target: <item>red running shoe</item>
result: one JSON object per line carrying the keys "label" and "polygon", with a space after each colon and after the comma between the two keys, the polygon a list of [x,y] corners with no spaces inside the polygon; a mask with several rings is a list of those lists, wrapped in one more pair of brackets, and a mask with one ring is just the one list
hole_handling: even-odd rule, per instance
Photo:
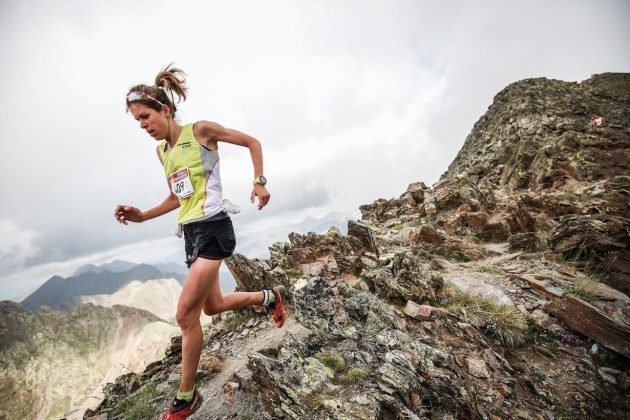
{"label": "red running shoe", "polygon": [[192,400],[189,402],[175,398],[171,406],[164,416],[163,416],[162,420],[182,420],[186,419],[195,412],[202,405],[203,399],[196,389]]}
{"label": "red running shoe", "polygon": [[281,285],[273,288],[273,292],[276,298],[276,300],[268,306],[273,310],[274,320],[276,324],[277,328],[281,328],[286,320],[286,311],[284,305],[284,301],[286,298],[286,290],[284,286]]}

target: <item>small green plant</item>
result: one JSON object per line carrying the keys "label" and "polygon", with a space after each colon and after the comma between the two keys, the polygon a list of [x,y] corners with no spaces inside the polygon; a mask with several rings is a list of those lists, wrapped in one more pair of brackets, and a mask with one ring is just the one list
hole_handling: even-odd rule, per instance
{"label": "small green plant", "polygon": [[502,271],[497,268],[492,266],[483,266],[478,268],[478,271],[488,273],[494,275],[502,275]]}
{"label": "small green plant", "polygon": [[482,242],[480,237],[476,234],[474,235],[472,235],[470,239],[472,243],[479,244]]}
{"label": "small green plant", "polygon": [[460,252],[456,251],[452,253],[445,256],[447,260],[456,262],[460,263],[465,262],[469,262],[470,260],[467,256]]}
{"label": "small green plant", "polygon": [[256,414],[254,410],[251,407],[247,409],[239,415],[239,420],[255,420],[256,418]]}
{"label": "small green plant", "polygon": [[537,252],[535,253],[524,253],[519,256],[519,259],[524,260],[530,260],[539,259],[541,256],[541,254]]}
{"label": "small green plant", "polygon": [[230,331],[234,331],[241,325],[248,320],[248,316],[245,315],[237,312],[223,321],[223,325],[226,330]]}
{"label": "small green plant", "polygon": [[590,302],[594,300],[596,296],[596,283],[592,281],[587,278],[578,278],[571,286],[564,288],[565,292],[569,294],[582,299],[588,302]]}
{"label": "small green plant", "polygon": [[311,410],[315,410],[321,406],[322,404],[321,398],[320,395],[316,395],[313,399],[311,404],[310,407]]}
{"label": "small green plant", "polygon": [[360,381],[368,378],[369,374],[369,369],[354,368],[349,371],[347,375],[344,379],[344,383],[351,385],[355,385]]}
{"label": "small green plant", "polygon": [[508,347],[514,347],[525,341],[528,327],[526,320],[523,314],[515,308],[498,303],[493,297],[476,295],[464,292],[451,283],[446,283],[440,294],[438,304],[447,308],[451,312],[459,314],[463,320],[484,329],[487,335],[498,338]]}
{"label": "small green plant", "polygon": [[537,379],[543,380],[547,379],[548,375],[544,368],[540,366],[540,365],[536,363],[532,363],[529,367],[532,372],[539,378]]}
{"label": "small green plant", "polygon": [[123,413],[125,420],[139,420],[150,419],[157,415],[159,410],[158,407],[148,403],[159,396],[156,389],[157,383],[154,382],[150,382],[118,403],[112,413],[112,418]]}
{"label": "small green plant", "polygon": [[286,269],[285,270],[285,274],[290,278],[297,278],[301,277],[303,273],[301,269],[297,268],[288,268]]}
{"label": "small green plant", "polygon": [[342,372],[346,369],[345,360],[339,354],[327,353],[323,353],[317,356],[318,360],[325,366],[331,369],[333,372],[338,373]]}
{"label": "small green plant", "polygon": [[542,252],[548,249],[548,245],[550,236],[550,232],[544,231],[546,232],[538,232],[535,234],[536,238],[535,247],[536,251]]}

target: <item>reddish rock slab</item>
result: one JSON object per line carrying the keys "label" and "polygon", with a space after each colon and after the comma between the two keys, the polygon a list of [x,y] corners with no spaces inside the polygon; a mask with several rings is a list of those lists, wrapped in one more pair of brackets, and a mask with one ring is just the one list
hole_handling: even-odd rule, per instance
{"label": "reddish rock slab", "polygon": [[428,225],[423,225],[420,229],[418,236],[418,241],[420,242],[437,245],[444,243],[444,238],[432,227]]}
{"label": "reddish rock slab", "polygon": [[630,328],[618,322],[600,310],[581,299],[562,294],[562,290],[554,286],[547,280],[537,280],[531,275],[524,274],[519,276],[553,301],[544,310],[565,323],[575,330],[595,340],[608,348],[630,358]]}
{"label": "reddish rock slab", "polygon": [[595,340],[608,348],[617,352],[627,357],[630,357],[630,328],[626,327],[588,303],[580,299],[569,296],[563,296],[565,297],[553,299],[546,309],[551,314],[568,325],[573,329]]}
{"label": "reddish rock slab", "polygon": [[407,301],[406,308],[405,306],[404,313],[407,315],[418,320],[422,321],[426,320],[430,318],[432,313],[433,307],[426,305],[420,305],[412,301]]}

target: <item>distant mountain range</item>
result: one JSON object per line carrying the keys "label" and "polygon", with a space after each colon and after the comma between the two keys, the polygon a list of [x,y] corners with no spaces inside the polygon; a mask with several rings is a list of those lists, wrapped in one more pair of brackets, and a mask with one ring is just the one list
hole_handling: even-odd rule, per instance
{"label": "distant mountain range", "polygon": [[[189,269],[185,265],[172,262],[163,262],[152,264],[141,264],[120,260],[115,260],[111,262],[98,265],[90,264],[79,267],[70,277],[53,276],[41,286],[21,300],[13,300],[32,311],[37,311],[42,305],[61,310],[72,310],[83,303],[92,303],[103,306],[111,306],[116,303],[148,310],[163,319],[173,322],[174,310]],[[229,271],[221,271],[219,276],[222,294],[232,293],[237,284]]]}
{"label": "distant mountain range", "polygon": [[[34,312],[43,305],[56,309],[70,310],[77,306],[71,302],[72,297],[106,294],[112,294],[116,292],[127,284],[135,280],[142,282],[150,280],[174,278],[182,285],[185,279],[185,275],[170,272],[164,273],[154,266],[146,264],[136,265],[125,271],[121,266],[122,260],[115,265],[109,267],[104,264],[100,266],[86,265],[77,270],[80,274],[74,277],[63,278],[59,276],[53,276],[25,299],[20,304]],[[109,268],[116,270],[112,272]],[[129,265],[134,263],[125,263]]]}

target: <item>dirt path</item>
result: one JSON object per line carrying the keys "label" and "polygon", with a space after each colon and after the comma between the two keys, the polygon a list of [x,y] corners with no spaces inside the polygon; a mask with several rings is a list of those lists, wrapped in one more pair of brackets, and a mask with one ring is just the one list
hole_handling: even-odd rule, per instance
{"label": "dirt path", "polygon": [[247,336],[243,337],[241,332],[235,332],[233,337],[224,341],[218,349],[210,348],[204,348],[202,356],[211,354],[223,358],[224,368],[219,374],[208,381],[203,383],[199,387],[199,391],[204,399],[203,406],[189,419],[194,420],[222,418],[229,414],[231,405],[225,398],[224,386],[236,371],[242,376],[246,376],[248,357],[249,353],[259,351],[266,348],[277,347],[288,332],[302,340],[312,332],[304,327],[295,320],[291,312],[285,324],[281,329],[276,328],[272,320],[262,322],[259,327],[248,330]]}

